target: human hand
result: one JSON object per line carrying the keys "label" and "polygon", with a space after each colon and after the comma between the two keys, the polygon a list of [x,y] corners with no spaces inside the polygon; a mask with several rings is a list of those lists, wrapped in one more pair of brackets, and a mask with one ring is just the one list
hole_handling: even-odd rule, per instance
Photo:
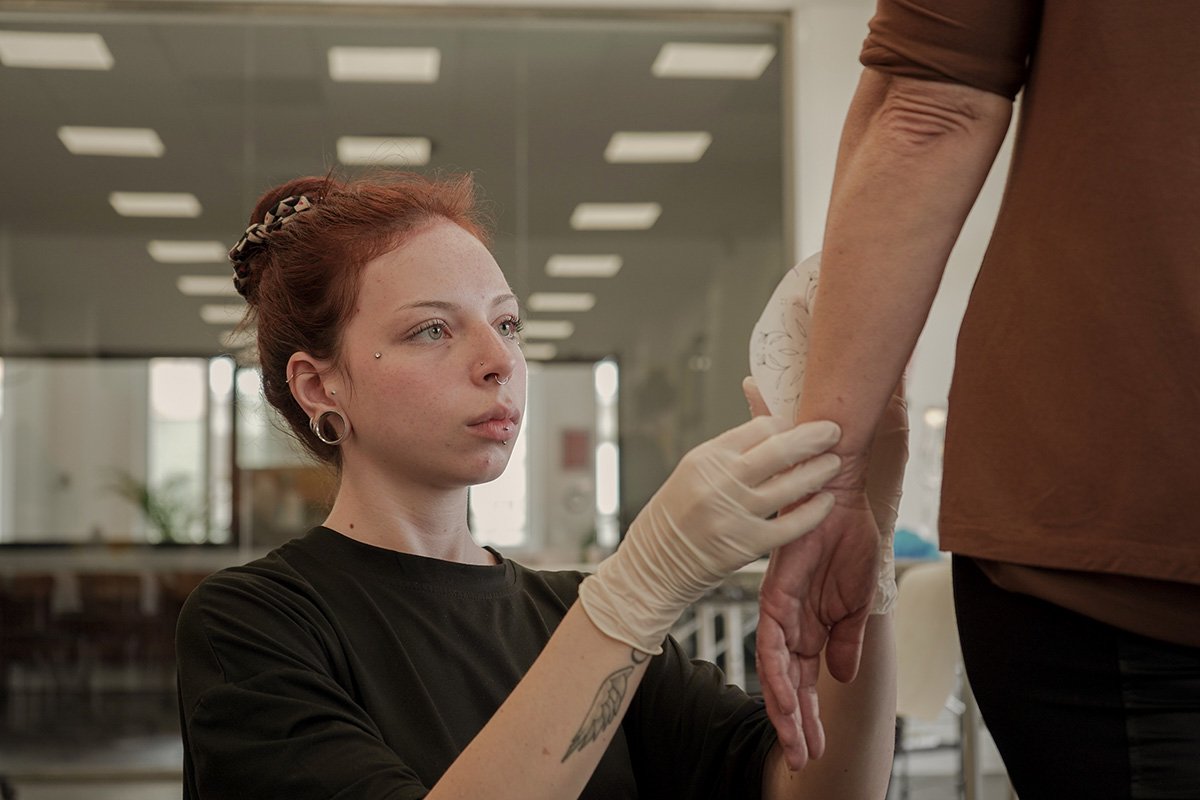
{"label": "human hand", "polygon": [[[813,529],[826,516],[834,501],[828,494],[815,494],[840,468],[840,459],[827,451],[840,439],[840,429],[833,423],[815,422],[795,427],[790,420],[761,416],[691,450],[635,519],[618,551],[599,565],[595,574],[580,585],[580,600],[591,621],[608,635],[646,653],[660,653],[662,640],[684,608],[741,566]],[[794,507],[791,513],[772,519],[765,518],[784,507]]]}
{"label": "human hand", "polygon": [[[892,540],[907,453],[907,416],[902,379],[887,405],[870,450],[846,461],[840,476],[830,485],[836,505],[824,522],[801,541],[791,542],[773,553],[760,590],[760,617],[757,636],[758,669],[768,712],[777,729],[790,768],[797,769],[823,753],[824,741],[816,694],[821,649],[827,645],[826,663],[835,679],[852,680],[857,671],[868,612],[887,613],[896,597]],[[820,258],[819,252],[786,273],[764,309],[751,337],[751,377],[743,385],[752,412],[793,419],[799,406],[802,380],[807,369],[808,339],[818,289]]]}
{"label": "human hand", "polygon": [[[819,758],[824,751],[824,734],[819,717],[816,684],[820,669],[820,652],[829,640],[834,676],[849,680],[856,671],[871,596],[875,588],[875,567],[879,539],[866,501],[848,505],[851,496],[843,495],[839,506],[835,494],[834,521],[828,517],[813,532],[774,551],[760,590],[760,616],[758,626],[756,655],[758,672],[768,713],[778,733],[789,767],[797,771],[811,758]],[[869,577],[865,587],[855,580],[844,580],[827,569],[837,555],[838,564],[859,562]],[[756,416],[770,413],[752,377],[742,383],[752,413]],[[866,535],[844,539],[835,534],[845,520],[861,528],[865,508]],[[826,536],[813,547],[799,548],[802,541],[824,530]]]}

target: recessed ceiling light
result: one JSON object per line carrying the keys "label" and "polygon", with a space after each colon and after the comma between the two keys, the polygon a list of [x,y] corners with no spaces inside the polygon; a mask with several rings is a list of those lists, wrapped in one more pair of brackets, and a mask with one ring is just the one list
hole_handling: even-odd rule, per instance
{"label": "recessed ceiling light", "polygon": [[555,344],[548,342],[524,342],[521,347],[523,353],[526,359],[538,361],[554,359],[557,355],[558,349]]}
{"label": "recessed ceiling light", "polygon": [[177,288],[182,294],[190,296],[234,296],[238,294],[230,276],[218,275],[186,275],[177,277]]}
{"label": "recessed ceiling light", "polygon": [[611,163],[640,163],[695,162],[701,158],[711,143],[711,134],[704,132],[616,132],[612,137],[605,151],[605,160]]}
{"label": "recessed ceiling light", "polygon": [[775,47],[769,44],[724,44],[668,43],[663,45],[652,67],[652,75],[663,78],[757,79],[775,56]]}
{"label": "recessed ceiling light", "polygon": [[343,82],[401,82],[432,83],[438,80],[440,65],[440,51],[436,48],[398,47],[363,47],[341,46],[330,48],[328,52],[329,69],[331,80]]}
{"label": "recessed ceiling light", "polygon": [[59,138],[70,152],[77,155],[100,155],[134,157],[162,157],[165,148],[157,133],[151,128],[127,128],[64,126],[57,129]]}
{"label": "recessed ceiling light", "polygon": [[150,240],[146,246],[151,258],[160,263],[222,263],[228,260],[229,247],[218,241]]}
{"label": "recessed ceiling light", "polygon": [[59,69],[108,70],[113,67],[113,58],[101,35],[96,33],[56,33],[13,31],[0,31],[0,63],[7,67]]}
{"label": "recessed ceiling light", "polygon": [[529,339],[562,339],[569,338],[574,332],[574,325],[571,321],[563,320],[528,320],[523,323],[521,337]]}
{"label": "recessed ceiling light", "polygon": [[527,305],[530,310],[536,312],[582,312],[591,310],[595,304],[595,295],[591,293],[562,293],[538,292],[530,295],[527,300]]}
{"label": "recessed ceiling light", "polygon": [[201,206],[194,194],[186,193],[112,192],[109,197],[110,203],[117,212],[123,216],[140,217],[198,217],[201,213]]}
{"label": "recessed ceiling light", "polygon": [[571,215],[570,226],[576,230],[644,230],[652,227],[662,212],[661,204],[656,203],[580,203]]}
{"label": "recessed ceiling light", "polygon": [[205,304],[200,307],[200,315],[204,322],[216,325],[229,325],[239,323],[246,311],[246,304]]}
{"label": "recessed ceiling light", "polygon": [[423,137],[376,137],[344,136],[337,139],[337,152],[339,161],[344,164],[371,164],[419,166],[427,164],[431,156],[432,144],[430,139]]}
{"label": "recessed ceiling light", "polygon": [[584,255],[554,254],[548,260],[545,267],[546,274],[553,277],[613,277],[618,273],[623,264],[622,256],[614,254]]}

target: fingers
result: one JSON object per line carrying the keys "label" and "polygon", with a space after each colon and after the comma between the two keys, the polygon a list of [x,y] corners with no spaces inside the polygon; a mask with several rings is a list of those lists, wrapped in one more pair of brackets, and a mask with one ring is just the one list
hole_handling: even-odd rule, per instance
{"label": "fingers", "polygon": [[758,671],[765,705],[770,719],[776,730],[790,770],[800,770],[807,761],[808,749],[796,694],[796,684],[791,675],[789,667],[793,656],[788,650],[783,632],[777,623],[767,615],[760,619],[756,637]]}
{"label": "fingers", "polygon": [[819,711],[819,697],[817,689],[817,681],[820,669],[820,656],[799,657],[800,674],[799,685],[797,689],[797,700],[808,758],[817,759],[822,756],[825,748],[825,737]]}
{"label": "fingers", "polygon": [[[747,509],[761,517],[776,512],[793,503],[819,492],[826,483],[839,473],[842,459],[831,453],[824,453],[755,487],[752,494],[754,498],[746,502]],[[812,528],[825,518],[823,514],[812,523]]]}
{"label": "fingers", "polygon": [[[795,426],[766,437],[744,448],[741,458],[744,468],[743,480],[749,485],[756,485],[770,477],[786,470],[801,462],[827,451],[841,439],[841,429],[834,422],[816,421]],[[765,417],[757,417],[751,424],[761,419],[774,419]]]}
{"label": "fingers", "polygon": [[749,405],[750,410],[752,417],[769,416],[770,412],[754,378],[749,375],[743,379],[742,386],[743,392]]}
{"label": "fingers", "polygon": [[829,636],[825,651],[825,663],[831,675],[840,682],[850,682],[856,677],[860,663],[865,630],[869,615],[870,605],[834,624],[829,631]]}

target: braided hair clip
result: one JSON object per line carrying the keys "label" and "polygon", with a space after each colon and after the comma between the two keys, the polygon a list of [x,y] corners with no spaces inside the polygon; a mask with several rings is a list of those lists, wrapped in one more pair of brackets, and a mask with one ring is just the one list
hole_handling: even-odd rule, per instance
{"label": "braided hair clip", "polygon": [[247,293],[244,283],[250,275],[249,259],[255,251],[267,242],[267,236],[295,219],[296,215],[313,207],[313,202],[308,196],[300,195],[283,199],[267,212],[262,223],[254,223],[248,227],[243,235],[229,252],[229,258],[234,268],[234,285],[241,296],[246,297]]}

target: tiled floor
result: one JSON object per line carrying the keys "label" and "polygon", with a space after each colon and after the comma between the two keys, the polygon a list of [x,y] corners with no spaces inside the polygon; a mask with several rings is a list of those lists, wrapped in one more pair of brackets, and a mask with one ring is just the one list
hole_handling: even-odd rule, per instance
{"label": "tiled floor", "polygon": [[[174,695],[165,693],[49,696],[42,695],[12,696],[0,705],[0,775],[8,775],[19,800],[178,800],[181,796],[181,772],[182,754]],[[935,753],[916,753],[899,757],[888,800],[960,800],[961,795],[956,753],[943,750]],[[983,800],[1009,800],[1007,783],[1002,776],[988,775],[985,780]]]}

